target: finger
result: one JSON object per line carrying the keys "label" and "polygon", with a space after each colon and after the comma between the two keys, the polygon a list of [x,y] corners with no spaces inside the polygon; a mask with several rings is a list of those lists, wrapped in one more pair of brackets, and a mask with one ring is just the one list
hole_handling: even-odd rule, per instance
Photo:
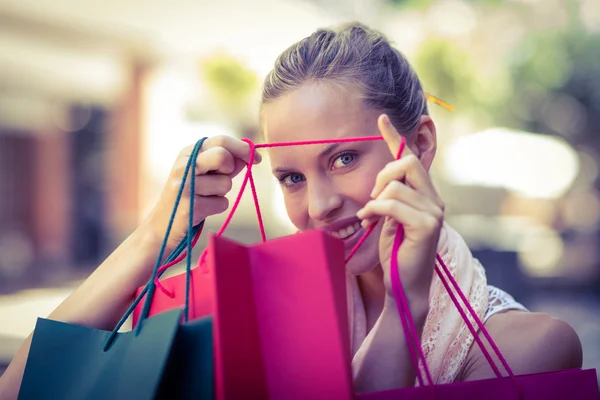
{"label": "finger", "polygon": [[179,156],[188,157],[190,156],[195,146],[195,143],[194,145],[190,145],[185,147],[179,152]]}
{"label": "finger", "polygon": [[[217,147],[222,147],[229,151],[234,156],[248,163],[250,158],[250,145],[242,140],[229,136],[223,135],[212,137],[207,139],[202,147],[207,151],[212,148]],[[261,162],[262,156],[255,149],[254,158],[254,163],[257,164]]]}
{"label": "finger", "polygon": [[229,174],[229,177],[232,178],[236,177],[246,166],[247,164],[242,160],[238,158],[235,158],[235,167],[233,172]]}
{"label": "finger", "polygon": [[378,119],[378,128],[388,147],[393,156],[397,159],[404,155],[408,154],[412,154],[408,146],[404,146],[402,154],[398,154],[402,144],[402,136],[395,128],[386,114],[381,114]]}
{"label": "finger", "polygon": [[369,217],[371,218],[366,218],[361,221],[361,225],[364,229],[368,229],[372,224],[377,223],[380,219],[380,217]]}
{"label": "finger", "polygon": [[408,205],[418,210],[429,213],[438,218],[443,218],[443,208],[433,199],[398,181],[395,180],[388,183],[388,184],[381,193],[377,196],[377,200],[396,200]]}
{"label": "finger", "polygon": [[235,158],[229,151],[222,147],[213,147],[199,154],[196,161],[195,175],[203,175],[210,171],[214,173],[230,175],[235,172],[236,166]]}
{"label": "finger", "polygon": [[377,198],[389,183],[395,181],[400,181],[413,188],[424,195],[430,197],[439,207],[443,205],[435,189],[427,172],[417,157],[412,153],[400,159],[389,163],[378,173],[373,191],[371,193],[371,198]]}
{"label": "finger", "polygon": [[201,175],[195,177],[195,194],[199,196],[224,196],[231,190],[232,186],[232,180],[229,175],[213,174],[215,175]]}
{"label": "finger", "polygon": [[209,216],[215,215],[224,212],[228,209],[229,205],[229,201],[226,197],[218,196],[213,196],[207,197],[203,196],[199,196],[195,199],[194,206],[194,216],[200,216],[199,221]]}
{"label": "finger", "polygon": [[397,222],[416,231],[421,231],[425,234],[434,231],[441,226],[441,221],[429,213],[423,212],[396,200],[387,199],[385,200],[373,200],[367,203],[365,206],[357,215],[360,219],[368,219],[386,217],[391,218]]}

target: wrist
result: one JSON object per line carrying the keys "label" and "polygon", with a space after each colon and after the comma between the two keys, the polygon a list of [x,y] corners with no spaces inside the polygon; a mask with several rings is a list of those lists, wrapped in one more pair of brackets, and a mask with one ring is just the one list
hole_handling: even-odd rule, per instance
{"label": "wrist", "polygon": [[[429,301],[428,296],[422,293],[409,295],[410,294],[405,292],[406,298],[410,312],[415,323],[420,329],[424,323],[429,311]],[[384,301],[384,312],[394,312],[397,316],[398,312],[398,305],[394,296],[393,293],[386,293],[386,297]]]}
{"label": "wrist", "polygon": [[[159,232],[149,219],[147,219],[138,226],[131,236],[132,243],[139,251],[144,253],[153,264],[155,263],[158,256],[165,236]],[[168,241],[167,242],[162,257],[161,264],[173,250],[175,246]]]}

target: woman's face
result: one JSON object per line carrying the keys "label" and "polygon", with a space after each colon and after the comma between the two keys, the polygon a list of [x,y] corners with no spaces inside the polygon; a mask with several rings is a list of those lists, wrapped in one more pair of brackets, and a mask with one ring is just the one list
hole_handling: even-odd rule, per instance
{"label": "woman's face", "polygon": [[[274,176],[279,180],[289,218],[300,231],[312,229],[324,230],[344,241],[346,254],[352,249],[364,232],[355,213],[368,202],[378,173],[386,164],[394,159],[384,140],[335,144],[269,148],[268,152]],[[319,84],[306,84],[264,106],[262,120],[266,142],[283,142],[347,138],[380,135],[377,126],[377,119],[381,112],[364,107],[361,101],[348,91],[336,90]],[[379,264],[378,241],[382,224],[378,224],[376,228],[347,266],[349,272],[362,275]]]}

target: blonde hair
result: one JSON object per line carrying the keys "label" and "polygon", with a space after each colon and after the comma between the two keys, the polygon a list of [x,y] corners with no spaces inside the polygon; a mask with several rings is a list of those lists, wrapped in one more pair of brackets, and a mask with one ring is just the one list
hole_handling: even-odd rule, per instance
{"label": "blonde hair", "polygon": [[406,134],[411,133],[417,128],[421,116],[428,113],[427,102],[420,80],[403,54],[393,47],[383,34],[358,23],[349,23],[333,29],[319,29],[308,37],[294,44],[284,51],[277,59],[274,67],[266,77],[263,88],[262,104],[266,104],[306,83],[311,82],[338,85],[351,85],[357,88],[361,99],[367,106],[387,113],[398,131]]}

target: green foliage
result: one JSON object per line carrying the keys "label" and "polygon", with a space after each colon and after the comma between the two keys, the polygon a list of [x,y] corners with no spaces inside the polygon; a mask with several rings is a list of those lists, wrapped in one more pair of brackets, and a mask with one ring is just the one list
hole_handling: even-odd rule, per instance
{"label": "green foliage", "polygon": [[[513,11],[524,18],[513,18],[514,25],[505,29],[525,30],[521,40],[502,57],[497,60],[486,59],[477,47],[477,37],[470,38],[468,42],[432,35],[421,46],[413,62],[426,90],[456,106],[458,112],[474,121],[476,125],[491,124],[549,134],[559,134],[568,140],[585,146],[600,144],[600,78],[600,35],[593,35],[583,29],[578,18],[578,13],[570,9],[569,25],[565,28],[555,28],[531,23],[532,9],[516,6]],[[492,1],[478,8],[479,24],[483,24],[482,18],[493,18],[492,12],[496,2]],[[486,37],[486,46],[495,46],[495,40],[502,44],[503,35],[487,32]],[[479,27],[485,32],[485,25]],[[405,5],[411,2],[398,2]]]}
{"label": "green foliage", "polygon": [[257,75],[240,61],[229,55],[219,54],[205,60],[202,64],[202,74],[208,87],[213,93],[218,98],[225,103],[231,105],[246,101],[259,87],[259,80]]}

